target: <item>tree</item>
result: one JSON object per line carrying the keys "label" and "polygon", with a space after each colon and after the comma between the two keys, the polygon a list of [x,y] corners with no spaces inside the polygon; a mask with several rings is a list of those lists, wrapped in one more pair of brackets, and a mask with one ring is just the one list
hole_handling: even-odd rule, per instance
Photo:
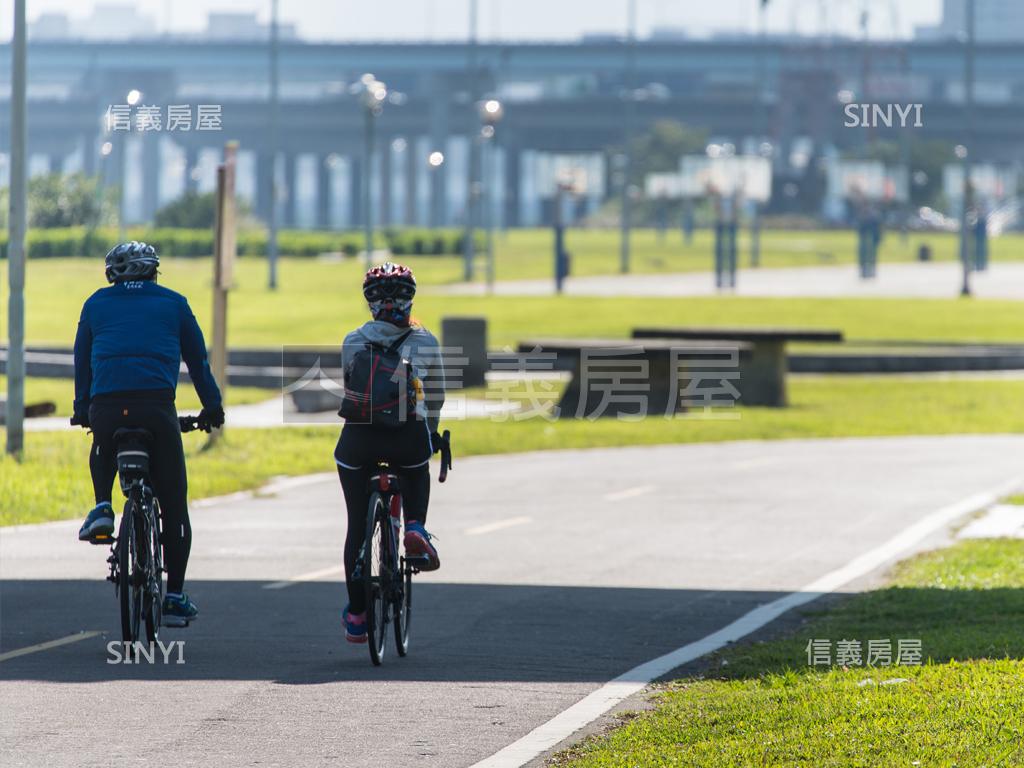
{"label": "tree", "polygon": [[201,193],[190,191],[161,208],[155,213],[154,224],[158,227],[208,229],[213,228],[215,220],[216,198],[215,192]]}
{"label": "tree", "polygon": [[651,173],[679,171],[681,156],[692,154],[705,154],[708,134],[704,131],[693,129],[673,120],[659,120],[652,125],[649,131],[636,137],[632,143],[633,169],[631,183],[643,186],[645,177]]}
{"label": "tree", "polygon": [[106,222],[113,209],[111,192],[101,189],[98,178],[87,176],[81,172],[69,175],[54,173],[34,177],[29,180],[27,189],[28,223],[30,227],[45,228],[98,225]]}

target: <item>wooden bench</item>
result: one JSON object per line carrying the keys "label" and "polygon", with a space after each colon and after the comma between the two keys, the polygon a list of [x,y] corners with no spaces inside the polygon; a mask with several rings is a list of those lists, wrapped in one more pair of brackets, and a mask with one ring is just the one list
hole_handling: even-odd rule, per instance
{"label": "wooden bench", "polygon": [[684,340],[734,341],[750,343],[753,347],[753,354],[747,363],[741,366],[741,379],[744,405],[782,407],[787,404],[786,379],[788,370],[786,348],[787,342],[835,343],[844,341],[842,332],[833,330],[798,329],[790,328],[732,328],[672,327],[644,327],[633,330],[633,338],[642,340],[657,339]]}
{"label": "wooden bench", "polygon": [[550,363],[550,367],[571,371],[571,379],[558,405],[558,413],[561,418],[575,418],[664,416],[698,408],[734,405],[739,394],[739,377],[742,366],[749,363],[753,348],[749,343],[730,341],[680,341],[665,339],[624,340],[620,339],[549,339],[523,340],[517,348],[531,369],[540,370],[539,359]]}

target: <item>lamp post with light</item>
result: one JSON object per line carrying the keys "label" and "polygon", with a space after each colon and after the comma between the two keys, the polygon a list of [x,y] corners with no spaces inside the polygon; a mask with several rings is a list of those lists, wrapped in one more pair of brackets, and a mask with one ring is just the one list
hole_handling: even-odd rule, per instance
{"label": "lamp post with light", "polygon": [[480,138],[483,148],[481,181],[485,213],[483,222],[486,233],[486,280],[489,291],[493,291],[495,278],[495,267],[493,213],[495,204],[494,181],[491,177],[494,164],[493,142],[496,134],[496,127],[503,116],[503,105],[496,99],[489,99],[479,104],[479,112],[482,124]]}
{"label": "lamp post with light", "polygon": [[365,260],[368,267],[372,261],[373,247],[373,225],[371,187],[372,161],[374,151],[376,119],[383,111],[383,105],[388,95],[387,88],[384,83],[376,79],[374,75],[367,73],[353,87],[352,92],[360,98],[365,111],[365,129],[364,168],[362,182],[364,216]]}

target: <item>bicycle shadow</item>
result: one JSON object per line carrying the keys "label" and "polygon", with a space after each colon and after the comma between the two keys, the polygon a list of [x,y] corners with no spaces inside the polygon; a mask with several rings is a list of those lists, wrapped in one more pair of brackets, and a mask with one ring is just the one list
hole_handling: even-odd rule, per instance
{"label": "bicycle shadow", "polygon": [[784,594],[778,592],[443,583],[420,578],[414,584],[410,652],[404,660],[396,655],[390,628],[384,666],[372,668],[366,647],[345,643],[339,617],[347,595],[339,582],[305,582],[283,589],[266,589],[267,583],[250,581],[191,581],[187,587],[201,608],[201,618],[188,628],[161,631],[162,642],[184,641],[183,651],[171,653],[169,663],[128,664],[107,646],[120,641],[119,614],[112,587],[108,583],[48,580],[0,580],[0,654],[85,631],[100,631],[100,635],[0,662],[0,679],[84,683],[116,680],[264,680],[299,686],[346,680],[602,683],[632,667],[708,635],[747,612]]}

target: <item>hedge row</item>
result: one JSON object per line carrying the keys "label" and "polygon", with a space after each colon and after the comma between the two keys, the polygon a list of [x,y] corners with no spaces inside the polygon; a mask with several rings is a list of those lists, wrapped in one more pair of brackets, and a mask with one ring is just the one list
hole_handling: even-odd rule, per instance
{"label": "hedge row", "polygon": [[[104,253],[118,241],[117,228],[99,228],[71,227],[67,228],[28,230],[26,241],[28,258],[92,256]],[[311,257],[326,253],[343,253],[352,257],[363,250],[364,238],[361,232],[319,232],[283,229],[278,236],[279,253],[286,256]],[[382,238],[394,255],[434,255],[457,254],[462,252],[463,235],[461,230],[402,229],[385,231]],[[184,257],[211,256],[213,249],[213,232],[205,229],[128,228],[126,238],[143,240],[155,246],[161,255]],[[267,253],[267,236],[264,231],[239,232],[237,239],[237,248],[239,256],[261,256]],[[0,232],[0,258],[7,258],[7,234]]]}

